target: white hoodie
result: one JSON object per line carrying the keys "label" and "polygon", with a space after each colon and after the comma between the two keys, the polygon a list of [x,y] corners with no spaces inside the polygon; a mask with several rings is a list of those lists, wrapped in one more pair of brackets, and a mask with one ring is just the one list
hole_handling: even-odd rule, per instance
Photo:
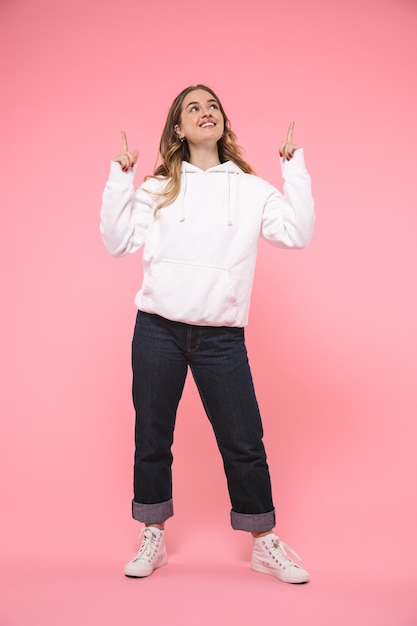
{"label": "white hoodie", "polygon": [[183,162],[180,193],[174,202],[166,206],[154,218],[154,210],[159,198],[149,192],[161,190],[163,182],[150,178],[134,192],[134,170],[123,172],[119,164],[112,161],[109,179],[104,190],[100,226],[103,241],[111,255],[120,256],[134,252],[144,245],[143,256],[144,275],[142,286],[134,299],[139,310],[157,314],[171,320],[197,325],[242,327],[247,324],[259,236],[277,246],[287,248],[304,248],[311,239],[315,218],[310,177],[305,167],[303,150],[298,148],[291,161],[281,160],[284,183],[284,195],[267,182],[256,176],[247,174],[230,161],[203,171],[187,162]]}

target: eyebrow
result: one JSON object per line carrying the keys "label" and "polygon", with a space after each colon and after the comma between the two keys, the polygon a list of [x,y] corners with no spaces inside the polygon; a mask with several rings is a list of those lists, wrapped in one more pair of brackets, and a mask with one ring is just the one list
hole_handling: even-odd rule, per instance
{"label": "eyebrow", "polygon": [[[194,101],[189,103],[184,107],[187,108],[193,105],[200,104],[198,101]],[[211,99],[207,100],[207,103],[214,103],[218,104],[217,100],[213,98],[209,98]]]}

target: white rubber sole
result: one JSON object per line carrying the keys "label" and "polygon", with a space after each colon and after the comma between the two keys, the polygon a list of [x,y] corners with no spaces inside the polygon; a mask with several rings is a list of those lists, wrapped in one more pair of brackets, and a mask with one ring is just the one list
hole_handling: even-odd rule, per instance
{"label": "white rubber sole", "polygon": [[166,551],[159,558],[152,567],[147,568],[135,569],[135,562],[130,562],[125,565],[124,572],[125,576],[129,577],[138,578],[148,577],[152,574],[154,570],[166,565],[168,561]]}
{"label": "white rubber sole", "polygon": [[280,570],[276,569],[266,566],[262,563],[252,558],[251,565],[251,569],[256,572],[273,576],[279,580],[286,583],[297,584],[301,584],[305,583],[309,581],[309,574],[300,568],[299,576],[297,577],[286,574],[285,570]]}

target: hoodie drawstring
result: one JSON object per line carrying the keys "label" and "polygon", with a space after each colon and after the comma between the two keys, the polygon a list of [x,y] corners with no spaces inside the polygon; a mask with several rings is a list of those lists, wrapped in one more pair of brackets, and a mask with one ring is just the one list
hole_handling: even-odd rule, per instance
{"label": "hoodie drawstring", "polygon": [[226,166],[226,211],[227,223],[228,227],[233,225],[231,217],[230,200],[230,174],[228,164]]}
{"label": "hoodie drawstring", "polygon": [[181,168],[181,184],[180,188],[181,192],[180,205],[180,211],[179,222],[181,222],[185,221],[185,197],[187,182],[187,177],[185,171],[185,165],[183,161]]}

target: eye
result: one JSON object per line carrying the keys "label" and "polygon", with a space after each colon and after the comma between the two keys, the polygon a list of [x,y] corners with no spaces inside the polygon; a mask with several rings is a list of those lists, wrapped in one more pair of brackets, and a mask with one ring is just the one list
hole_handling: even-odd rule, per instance
{"label": "eye", "polygon": [[198,106],[196,105],[192,105],[194,106],[190,107],[190,112],[193,112],[198,111]]}
{"label": "eye", "polygon": [[218,105],[214,103],[212,104],[211,104],[210,108],[219,109]]}

